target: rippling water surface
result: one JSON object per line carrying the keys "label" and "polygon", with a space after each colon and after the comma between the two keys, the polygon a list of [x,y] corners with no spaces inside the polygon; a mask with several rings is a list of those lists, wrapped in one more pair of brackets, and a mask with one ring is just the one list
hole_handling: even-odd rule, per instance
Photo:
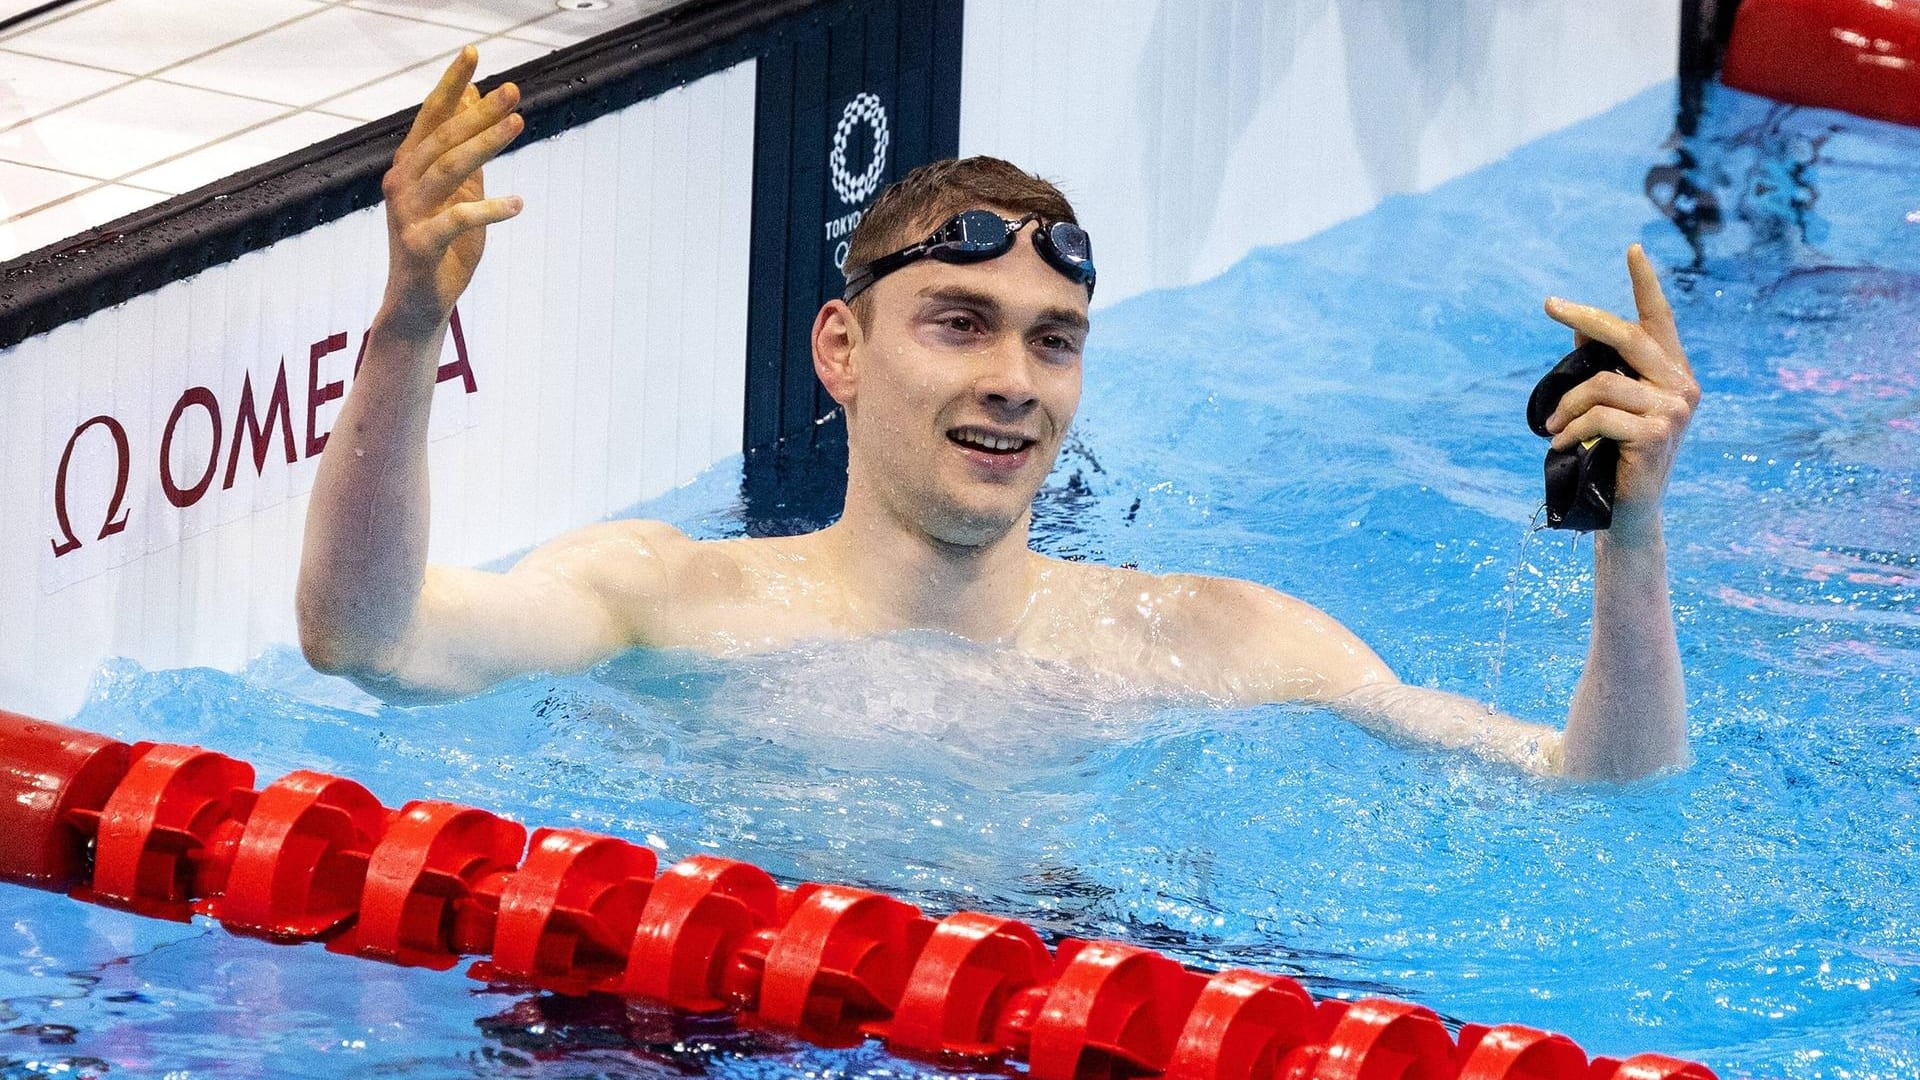
{"label": "rippling water surface", "polygon": [[[1723,93],[1698,138],[1672,146],[1666,87],[1423,196],[1402,198],[1303,243],[1256,253],[1216,281],[1122,303],[1097,317],[1078,436],[1039,507],[1038,544],[1060,555],[1253,577],[1313,600],[1356,628],[1411,682],[1499,699],[1517,715],[1558,723],[1580,668],[1590,599],[1589,550],[1556,533],[1519,545],[1538,500],[1540,444],[1521,423],[1526,390],[1569,344],[1537,308],[1549,291],[1625,310],[1631,303],[1619,249],[1639,239],[1662,266],[1706,395],[1670,494],[1672,567],[1697,763],[1686,774],[1618,789],[1537,781],[1465,756],[1386,744],[1316,710],[1176,707],[1017,656],[928,634],[808,647],[742,662],[635,654],[580,677],[528,679],[446,708],[387,709],[279,654],[238,676],[109,665],[75,723],[125,737],[194,741],[255,761],[265,778],[306,766],[358,777],[390,804],[427,795],[640,839],[672,857],[709,849],[760,862],[782,878],[855,882],[904,894],[936,913],[967,906],[1018,915],[1052,934],[1117,935],[1201,964],[1242,964],[1294,973],[1321,993],[1401,995],[1454,1017],[1565,1030],[1595,1054],[1655,1049],[1706,1060],[1724,1075],[1905,1078],[1920,1073],[1920,724],[1914,713],[1920,626],[1920,133]],[[456,975],[401,970],[130,917],[12,888],[0,893],[0,1075],[744,1076],[921,1074],[876,1047],[830,1053],[632,1006],[492,992]],[[638,512],[714,537],[741,531],[736,463]]]}

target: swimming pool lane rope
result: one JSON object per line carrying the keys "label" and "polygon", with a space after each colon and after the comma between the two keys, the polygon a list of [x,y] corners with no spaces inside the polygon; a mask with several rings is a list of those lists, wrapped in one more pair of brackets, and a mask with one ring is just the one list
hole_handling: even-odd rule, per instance
{"label": "swimming pool lane rope", "polygon": [[893,1053],[976,1070],[1022,1060],[1034,1080],[1257,1080],[1715,1080],[1705,1066],[1657,1054],[1591,1059],[1570,1038],[1515,1024],[1466,1024],[1453,1036],[1429,1008],[1388,999],[1314,1000],[1294,979],[1246,970],[1196,972],[1157,952],[1119,942],[1064,939],[1051,951],[1027,924],[965,910],[937,920],[904,901],[864,889],[812,882],[785,889],[752,864],[699,853],[660,869],[653,849],[585,831],[524,826],[478,808],[420,799],[392,811],[352,780],[301,769],[255,791],[253,766],[213,751],[181,745],[121,741],[0,711],[0,879],[162,919],[210,916],[232,931],[287,942],[319,941],[335,953],[443,970],[477,956],[468,973],[489,983],[571,994],[605,992],[715,1014],[834,1047],[879,1038]]}

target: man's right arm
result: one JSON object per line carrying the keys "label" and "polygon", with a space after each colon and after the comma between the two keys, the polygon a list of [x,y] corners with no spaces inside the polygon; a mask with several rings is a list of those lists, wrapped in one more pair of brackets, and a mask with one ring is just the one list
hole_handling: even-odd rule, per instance
{"label": "man's right arm", "polygon": [[[423,105],[383,182],[389,229],[389,281],[356,378],[322,456],[309,507],[298,594],[300,643],[318,670],[342,674],[388,700],[421,700],[474,691],[517,673],[580,668],[625,646],[635,634],[609,606],[609,577],[643,589],[658,566],[636,524],[600,526],[554,541],[505,574],[427,566],[429,507],[427,432],[436,371],[449,313],[478,266],[486,225],[514,216],[521,207],[517,197],[486,198],[481,167],[521,131],[517,88],[505,84],[483,98],[470,83],[478,55],[469,47],[452,64]],[[607,545],[630,532],[629,559]]]}
{"label": "man's right arm", "polygon": [[338,644],[308,636],[308,612],[333,610],[342,597],[319,595],[331,587],[322,573],[302,580],[303,645],[314,668],[347,677],[382,700],[409,705],[475,693],[506,679],[534,671],[566,672],[583,669],[628,647],[649,642],[647,628],[657,618],[672,574],[694,542],[664,522],[620,521],[587,526],[541,546],[504,574],[451,566],[426,565],[403,620],[388,636],[349,638]]}
{"label": "man's right arm", "polygon": [[377,321],[362,369],[325,449],[309,507],[298,594],[299,626],[303,651],[316,670],[345,676],[384,700],[411,703],[462,695],[529,671],[577,671],[641,639],[645,631],[627,614],[644,615],[644,606],[622,602],[658,592],[674,546],[692,543],[668,526],[642,522],[608,523],[574,531],[536,550],[505,574],[426,564],[429,508],[426,428],[441,335],[420,339],[388,334]]}

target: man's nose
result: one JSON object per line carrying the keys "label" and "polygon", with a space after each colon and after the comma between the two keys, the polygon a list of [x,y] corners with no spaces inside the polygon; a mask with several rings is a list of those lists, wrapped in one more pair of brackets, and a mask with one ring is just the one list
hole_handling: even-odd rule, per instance
{"label": "man's nose", "polygon": [[1006,335],[982,356],[980,362],[982,366],[975,383],[976,392],[986,404],[1004,411],[1019,412],[1030,408],[1037,400],[1031,358],[1018,336]]}

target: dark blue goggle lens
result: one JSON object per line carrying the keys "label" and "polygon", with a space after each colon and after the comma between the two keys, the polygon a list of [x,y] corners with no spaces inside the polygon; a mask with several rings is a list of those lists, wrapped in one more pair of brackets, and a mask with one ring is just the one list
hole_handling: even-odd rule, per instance
{"label": "dark blue goggle lens", "polygon": [[969,210],[955,216],[941,232],[933,252],[937,258],[944,251],[961,259],[995,257],[1010,249],[1014,232],[1008,228],[1006,220],[988,210]]}
{"label": "dark blue goggle lens", "polygon": [[1069,222],[1054,222],[1047,230],[1048,238],[1058,253],[1065,258],[1076,263],[1091,263],[1091,245],[1089,235],[1077,224]]}
{"label": "dark blue goggle lens", "polygon": [[1095,275],[1089,235],[1079,225],[1069,222],[1055,222],[1046,226],[1044,234],[1036,236],[1036,243],[1056,268],[1078,283],[1091,285]]}

